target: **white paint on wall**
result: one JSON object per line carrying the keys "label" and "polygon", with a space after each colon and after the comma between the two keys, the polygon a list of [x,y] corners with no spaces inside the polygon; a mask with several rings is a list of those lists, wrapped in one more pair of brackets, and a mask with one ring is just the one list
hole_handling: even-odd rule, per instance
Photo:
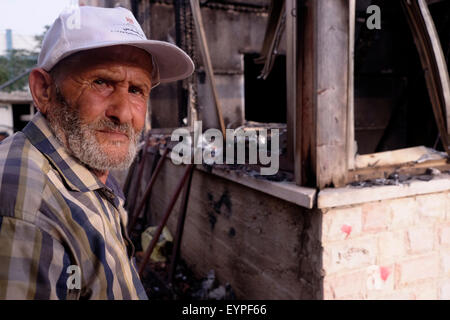
{"label": "white paint on wall", "polygon": [[0,104],[0,132],[8,132],[9,136],[13,134],[13,121],[12,106],[8,104]]}

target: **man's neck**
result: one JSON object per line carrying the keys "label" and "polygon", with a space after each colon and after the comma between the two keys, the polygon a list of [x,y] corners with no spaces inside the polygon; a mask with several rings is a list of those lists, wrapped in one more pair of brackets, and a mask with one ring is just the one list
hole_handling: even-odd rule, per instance
{"label": "man's neck", "polygon": [[108,178],[109,171],[104,171],[92,170],[91,168],[91,170],[96,177],[104,184],[106,184],[107,176]]}

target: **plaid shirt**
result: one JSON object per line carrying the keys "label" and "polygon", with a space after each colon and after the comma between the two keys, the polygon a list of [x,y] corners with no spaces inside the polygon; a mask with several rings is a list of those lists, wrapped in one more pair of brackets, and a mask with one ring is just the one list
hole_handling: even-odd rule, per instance
{"label": "plaid shirt", "polygon": [[[0,299],[146,299],[147,297],[137,272],[134,260],[134,248],[126,233],[127,214],[123,206],[124,202],[123,195],[114,179],[110,176],[105,185],[83,165],[67,153],[63,146],[59,144],[49,128],[46,119],[38,112],[30,123],[22,131],[4,140],[0,146]],[[72,268],[79,268],[81,289],[72,288],[77,285],[76,271]]]}

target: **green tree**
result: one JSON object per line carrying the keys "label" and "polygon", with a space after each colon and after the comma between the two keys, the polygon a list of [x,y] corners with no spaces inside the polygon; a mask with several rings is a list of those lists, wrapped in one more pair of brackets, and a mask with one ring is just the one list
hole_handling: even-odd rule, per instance
{"label": "green tree", "polygon": [[[27,70],[33,67],[37,64],[37,58],[41,48],[43,39],[46,32],[50,26],[45,26],[42,34],[35,36],[38,44],[34,50],[19,50],[15,49],[11,50],[4,56],[0,56],[0,85],[22,74]],[[28,76],[24,76],[3,89],[3,91],[25,90],[28,84]]]}

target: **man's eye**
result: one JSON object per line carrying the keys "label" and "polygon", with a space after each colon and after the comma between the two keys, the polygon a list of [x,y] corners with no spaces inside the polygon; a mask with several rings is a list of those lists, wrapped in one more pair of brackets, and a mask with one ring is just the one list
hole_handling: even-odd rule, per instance
{"label": "man's eye", "polygon": [[94,83],[99,85],[103,85],[106,84],[106,81],[102,79],[98,79],[94,80]]}
{"label": "man's eye", "polygon": [[130,86],[129,92],[135,94],[141,94],[142,92],[142,90],[138,87],[133,87],[135,86],[131,87]]}

